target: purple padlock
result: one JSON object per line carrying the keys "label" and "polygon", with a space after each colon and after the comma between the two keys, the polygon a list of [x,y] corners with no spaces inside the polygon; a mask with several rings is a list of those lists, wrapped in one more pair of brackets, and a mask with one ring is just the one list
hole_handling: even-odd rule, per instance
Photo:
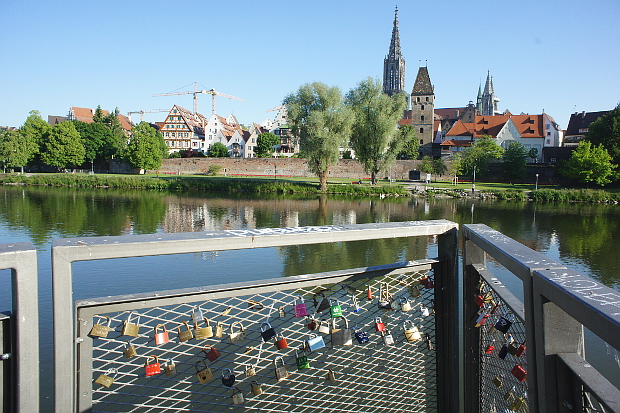
{"label": "purple padlock", "polygon": [[308,313],[307,308],[302,296],[298,296],[300,297],[294,301],[296,303],[298,299],[302,302],[300,303],[302,304],[294,304],[294,309],[295,317],[297,318],[304,317],[308,316]]}

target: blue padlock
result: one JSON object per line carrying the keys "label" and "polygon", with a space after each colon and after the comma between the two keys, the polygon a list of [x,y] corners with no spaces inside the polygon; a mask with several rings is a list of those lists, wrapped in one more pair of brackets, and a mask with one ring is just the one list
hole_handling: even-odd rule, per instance
{"label": "blue padlock", "polygon": [[369,342],[369,338],[367,333],[365,331],[361,330],[356,330],[354,334],[355,337],[360,344],[363,344]]}
{"label": "blue padlock", "polygon": [[326,346],[322,336],[318,336],[313,334],[310,339],[309,338],[306,342],[306,346],[308,350],[313,351],[317,350]]}

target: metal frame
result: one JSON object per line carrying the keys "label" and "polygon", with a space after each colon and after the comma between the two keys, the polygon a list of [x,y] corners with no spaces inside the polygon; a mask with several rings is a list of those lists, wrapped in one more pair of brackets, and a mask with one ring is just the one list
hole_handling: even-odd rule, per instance
{"label": "metal frame", "polygon": [[[439,256],[447,258],[445,270],[452,278],[444,281],[438,286],[437,309],[448,308],[451,300],[458,296],[457,247],[457,224],[444,220],[397,223],[370,224],[224,231],[201,233],[161,234],[113,237],[88,237],[76,239],[60,239],[54,241],[52,250],[54,326],[55,398],[55,410],[59,413],[64,413],[76,410],[76,396],[72,387],[58,384],[63,383],[74,383],[76,343],[72,342],[76,329],[73,310],[72,263],[78,261],[216,251],[353,241],[416,236],[438,236]],[[445,312],[454,316],[438,321],[438,334],[447,334],[441,347],[438,346],[438,355],[446,364],[458,360],[458,343],[456,339],[457,311]],[[457,403],[451,392],[458,387],[456,366],[442,368],[438,378],[446,388],[437,393],[444,395],[445,401],[439,400],[440,411],[449,411],[442,406]]]}
{"label": "metal frame", "polygon": [[[11,269],[12,309],[10,324],[11,352],[8,360],[0,363],[10,362],[10,381],[11,387],[8,392],[10,399],[7,404],[11,407],[8,411],[25,412],[35,412],[39,410],[39,355],[38,290],[37,255],[34,247],[29,241],[9,244],[0,244],[0,269]],[[0,406],[8,401],[3,399],[2,393],[8,394],[0,388]],[[0,369],[0,386],[4,384],[2,369]]]}

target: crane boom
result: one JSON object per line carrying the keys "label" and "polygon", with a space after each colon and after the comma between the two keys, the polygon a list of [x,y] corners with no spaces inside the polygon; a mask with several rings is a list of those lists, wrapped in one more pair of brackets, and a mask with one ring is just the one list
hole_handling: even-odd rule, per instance
{"label": "crane boom", "polygon": [[216,96],[219,96],[238,101],[245,102],[245,100],[237,97],[219,92],[214,89],[208,90],[198,90],[197,86],[197,82],[194,82],[194,91],[177,92],[173,92],[160,94],[154,94],[153,97],[162,96],[180,95],[189,94],[193,94],[194,114],[196,114],[198,109],[198,94],[212,94],[212,114],[216,114]]}

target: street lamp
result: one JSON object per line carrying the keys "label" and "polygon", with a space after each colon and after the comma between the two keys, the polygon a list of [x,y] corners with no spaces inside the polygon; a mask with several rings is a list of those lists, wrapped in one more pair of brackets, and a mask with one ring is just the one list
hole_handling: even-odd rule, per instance
{"label": "street lamp", "polygon": [[536,178],[535,190],[538,190],[538,184],[539,174],[537,174],[539,173],[535,174]]}

